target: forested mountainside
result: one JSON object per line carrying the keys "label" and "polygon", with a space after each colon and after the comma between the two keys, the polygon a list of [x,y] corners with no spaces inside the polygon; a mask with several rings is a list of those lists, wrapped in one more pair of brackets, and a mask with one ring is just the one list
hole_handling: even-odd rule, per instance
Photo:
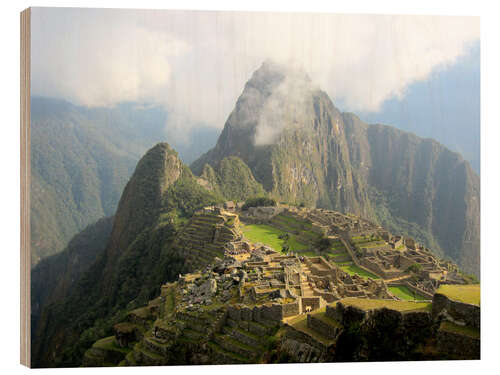
{"label": "forested mountainside", "polygon": [[247,83],[214,148],[191,164],[194,174],[200,175],[207,164],[214,166],[227,156],[237,156],[247,164],[255,177],[271,195],[280,200],[350,212],[375,220],[395,231],[412,235],[442,255],[455,261],[467,271],[479,275],[479,177],[462,157],[433,140],[420,138],[412,134],[387,126],[366,124],[353,114],[340,112],[333,104],[327,94],[316,87],[305,73],[266,61],[253,75]]}
{"label": "forested mountainside", "polygon": [[[169,145],[162,143],[152,148],[139,162],[121,197],[109,236],[97,226],[91,227],[86,231],[94,238],[101,237],[105,242],[105,249],[99,253],[100,248],[96,246],[96,259],[74,283],[68,292],[50,299],[50,304],[42,306],[40,316],[32,331],[32,356],[34,366],[74,365],[79,362],[85,348],[112,326],[113,321],[121,319],[125,310],[145,303],[157,293],[157,287],[163,282],[176,279],[177,275],[191,270],[185,263],[183,243],[176,240],[182,223],[201,207],[221,202],[221,198],[200,185],[187,166],[183,164],[178,155]],[[34,269],[33,273],[45,275],[44,270],[58,269],[65,266],[57,265],[59,258],[51,257]],[[75,245],[80,237],[86,237],[82,232],[59,257],[65,260],[72,247],[76,247],[75,253],[82,254],[85,250]],[[52,296],[62,286],[49,284]],[[42,295],[34,298],[47,298]]]}
{"label": "forested mountainside", "polygon": [[206,181],[205,186],[209,189],[229,200],[240,201],[244,201],[250,197],[256,197],[265,195],[265,192],[261,184],[257,182],[248,166],[238,157],[233,156],[223,159],[215,165],[215,169],[206,164],[200,177],[202,178],[201,182]]}
{"label": "forested mountainside", "polygon": [[75,284],[80,278],[103,252],[112,229],[113,217],[99,219],[96,223],[90,225],[81,232],[74,236],[65,249],[59,253],[48,257],[42,260],[34,266],[31,275],[31,316],[32,328],[36,333],[36,329],[40,315],[44,307],[56,301],[64,300]]}
{"label": "forested mountainside", "polygon": [[[114,214],[122,191],[137,162],[147,149],[167,137],[171,138],[166,126],[167,113],[159,107],[145,108],[133,103],[125,103],[112,108],[88,108],[79,106],[60,100],[38,97],[33,97],[31,103],[31,134],[32,170],[31,203],[32,263],[35,264],[44,258],[62,250],[73,236],[98,219]],[[191,161],[214,144],[217,136],[215,129],[199,127],[192,130],[198,135],[187,134],[188,139],[192,139],[192,143],[176,145],[186,163]]]}

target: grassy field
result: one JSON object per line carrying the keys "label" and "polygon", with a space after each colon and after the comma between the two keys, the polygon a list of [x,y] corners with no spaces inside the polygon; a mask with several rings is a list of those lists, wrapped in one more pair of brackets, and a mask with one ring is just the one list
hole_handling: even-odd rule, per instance
{"label": "grassy field", "polygon": [[104,338],[94,343],[93,347],[96,348],[107,350],[116,351],[126,354],[132,349],[128,348],[123,348],[117,345],[115,340],[115,336],[111,336]]}
{"label": "grassy field", "polygon": [[[284,232],[280,230],[268,225],[262,225],[252,224],[243,226],[242,229],[244,236],[253,242],[258,242],[262,243],[271,247],[277,251],[281,251],[282,247],[287,242],[282,239],[278,238]],[[308,248],[308,246],[296,240],[290,233],[288,243],[290,247],[290,251],[298,252],[299,253],[304,250]]]}
{"label": "grassy field", "polygon": [[453,300],[471,304],[480,305],[480,284],[474,284],[472,285],[442,285],[438,288],[437,292],[442,294]]}
{"label": "grassy field", "polygon": [[165,314],[169,315],[170,314],[174,311],[175,305],[175,291],[173,287],[171,288],[170,288],[167,294],[165,304]]}
{"label": "grassy field", "polygon": [[480,333],[479,329],[467,326],[460,326],[452,323],[448,321],[445,321],[441,323],[440,330],[447,331],[452,333],[456,333],[461,335],[465,335],[474,338],[478,338],[480,337]]}
{"label": "grassy field", "polygon": [[379,277],[351,263],[352,264],[348,264],[344,265],[338,264],[342,270],[346,272],[350,275],[352,276],[356,274],[362,277],[366,278],[379,279]]}
{"label": "grassy field", "polygon": [[358,298],[352,297],[349,297],[341,300],[344,305],[349,305],[357,307],[364,310],[368,310],[385,307],[391,309],[403,312],[407,311],[411,311],[422,310],[426,311],[431,309],[431,303],[420,302],[402,301],[391,300],[375,299]]}
{"label": "grassy field", "polygon": [[390,286],[392,287],[388,287],[389,291],[394,295],[399,298],[406,301],[420,300],[424,300],[429,299],[417,294],[414,294],[408,287],[404,286]]}

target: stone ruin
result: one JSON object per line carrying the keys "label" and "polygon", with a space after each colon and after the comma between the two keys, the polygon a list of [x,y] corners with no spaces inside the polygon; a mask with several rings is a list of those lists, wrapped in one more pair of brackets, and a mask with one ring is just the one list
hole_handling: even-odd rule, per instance
{"label": "stone ruin", "polygon": [[240,260],[235,256],[229,256],[227,252],[225,259],[218,259],[203,272],[181,276],[178,281],[182,289],[182,304],[189,309],[194,309],[198,306],[212,303],[216,299],[224,303],[230,300],[245,305],[260,305],[268,303],[276,304],[282,312],[282,318],[293,316],[318,309],[329,303],[348,297],[391,299],[395,298],[390,294],[384,281],[380,280],[365,279],[356,275],[352,276],[322,257],[309,257],[294,255],[283,255],[265,246],[253,248],[250,256],[244,260]]}
{"label": "stone ruin", "polygon": [[[432,298],[434,291],[443,283],[456,283],[461,284],[465,282],[457,266],[450,262],[439,259],[429,250],[410,237],[394,236],[388,231],[372,222],[356,216],[323,209],[302,209],[288,206],[285,210],[287,215],[303,220],[311,224],[313,230],[329,238],[337,238],[344,242],[350,257],[356,265],[390,282],[395,279],[404,280],[399,283],[407,286],[419,294]],[[362,244],[356,249],[352,244],[354,238],[362,238],[367,240]],[[409,275],[408,268],[416,264],[419,270],[416,275]]]}
{"label": "stone ruin", "polygon": [[[188,235],[194,235],[189,246],[204,247],[203,251],[220,258],[211,269],[194,278],[194,287],[184,280],[185,285],[183,300],[188,307],[211,302],[215,297],[224,302],[233,299],[240,303],[249,304],[275,303],[283,307],[283,316],[291,316],[321,307],[328,303],[347,297],[387,299],[397,299],[388,290],[388,285],[405,285],[414,292],[430,298],[441,283],[462,282],[457,269],[453,264],[439,260],[427,249],[411,238],[391,235],[388,231],[362,218],[322,209],[304,209],[284,206],[274,207],[253,207],[248,210],[247,216],[264,219],[282,212],[312,224],[312,229],[329,237],[341,240],[345,245],[351,258],[356,265],[380,277],[376,280],[349,274],[333,263],[320,256],[310,257],[291,254],[283,255],[264,245],[244,240],[239,229],[238,207],[227,201],[224,206],[236,211],[230,212],[220,207],[208,207],[196,213],[192,220],[194,226]],[[418,273],[408,273],[408,267],[419,264]],[[360,245],[353,248],[353,238],[361,239]],[[231,291],[234,285],[237,295],[233,295]],[[211,251],[216,245],[218,250],[215,254]],[[205,236],[208,240],[202,241],[201,236]],[[207,292],[206,285],[212,285]]]}

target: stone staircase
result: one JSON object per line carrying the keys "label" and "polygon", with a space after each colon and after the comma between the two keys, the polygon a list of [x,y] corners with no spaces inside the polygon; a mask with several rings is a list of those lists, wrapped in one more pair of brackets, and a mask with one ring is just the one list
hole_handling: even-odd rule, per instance
{"label": "stone staircase", "polygon": [[313,291],[307,278],[311,273],[311,271],[307,265],[303,264],[302,272],[300,276],[301,294],[302,297],[312,297],[313,295]]}

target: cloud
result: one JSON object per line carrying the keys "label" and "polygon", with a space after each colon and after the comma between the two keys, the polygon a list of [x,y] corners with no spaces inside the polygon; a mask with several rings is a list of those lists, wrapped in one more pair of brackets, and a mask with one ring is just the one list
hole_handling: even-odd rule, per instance
{"label": "cloud", "polygon": [[306,122],[313,118],[313,100],[314,90],[317,89],[308,76],[301,70],[288,69],[285,73],[283,80],[273,89],[270,95],[263,104],[263,108],[257,121],[258,125],[256,129],[255,140],[255,145],[264,145],[273,144],[278,136],[286,126],[298,127],[302,127],[315,126]]}
{"label": "cloud", "polygon": [[89,106],[111,106],[121,101],[137,101],[163,104],[170,114],[168,125],[181,133],[195,124],[202,123],[222,128],[246,82],[266,58],[301,66],[318,86],[329,94],[333,101],[342,105],[341,110],[360,111],[378,111],[385,100],[396,97],[401,99],[410,83],[427,79],[433,71],[451,66],[479,37],[479,17],[346,15],[188,11],[112,10],[34,8],[32,15],[32,94],[54,96]]}
{"label": "cloud", "polygon": [[172,73],[170,62],[188,51],[189,47],[186,43],[170,34],[148,29],[139,23],[137,18],[122,11],[80,9],[72,10],[61,8],[41,8],[33,11],[32,66],[32,90],[34,94],[61,97],[86,106],[110,106],[123,101],[161,102]]}

